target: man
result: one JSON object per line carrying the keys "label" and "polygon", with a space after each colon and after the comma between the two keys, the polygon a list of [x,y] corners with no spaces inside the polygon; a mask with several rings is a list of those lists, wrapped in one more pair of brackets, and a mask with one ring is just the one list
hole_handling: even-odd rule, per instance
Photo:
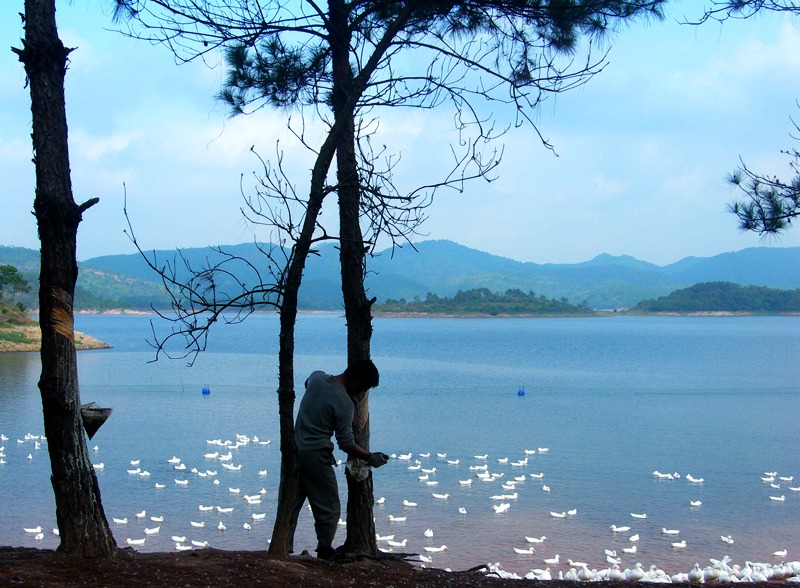
{"label": "man", "polygon": [[318,558],[328,559],[335,553],[332,544],[341,512],[337,481],[334,471],[333,445],[331,438],[334,434],[339,448],[351,456],[365,460],[369,466],[380,467],[388,461],[388,455],[378,452],[369,452],[355,443],[353,431],[354,404],[352,399],[379,385],[379,372],[371,360],[359,360],[349,365],[343,373],[333,376],[321,371],[314,371],[305,382],[305,393],[300,403],[295,426],[295,440],[297,445],[299,476],[298,492],[292,515],[289,548],[293,551],[294,535],[299,514],[307,497],[313,513],[318,544],[316,549]]}

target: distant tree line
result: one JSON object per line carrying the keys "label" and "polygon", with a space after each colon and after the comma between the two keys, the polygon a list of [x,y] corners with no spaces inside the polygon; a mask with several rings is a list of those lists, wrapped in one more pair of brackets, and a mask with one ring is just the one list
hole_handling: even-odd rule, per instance
{"label": "distant tree line", "polygon": [[[30,287],[28,283],[18,271],[16,267],[8,264],[2,264],[0,267],[0,300],[9,304],[13,304],[18,295],[30,292]],[[22,310],[23,306],[17,301],[17,306]]]}
{"label": "distant tree line", "polygon": [[579,306],[573,305],[565,297],[560,300],[548,299],[543,295],[538,296],[532,291],[526,293],[519,289],[510,289],[503,293],[494,293],[486,288],[478,288],[464,291],[460,290],[451,298],[439,296],[431,292],[427,293],[425,301],[417,297],[413,301],[387,299],[385,303],[375,305],[375,311],[382,312],[449,314],[513,315],[594,315],[593,311],[587,307],[585,303]]}
{"label": "distant tree line", "polygon": [[633,312],[758,312],[767,313],[800,312],[800,289],[792,290],[783,290],[759,286],[744,286],[728,282],[710,282],[697,284],[688,288],[675,291],[668,296],[645,300],[632,309]]}

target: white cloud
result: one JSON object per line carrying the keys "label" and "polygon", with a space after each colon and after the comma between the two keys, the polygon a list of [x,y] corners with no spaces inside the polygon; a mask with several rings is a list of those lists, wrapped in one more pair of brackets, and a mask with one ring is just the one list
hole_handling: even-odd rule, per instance
{"label": "white cloud", "polygon": [[721,69],[724,74],[732,75],[739,74],[742,79],[764,78],[779,82],[787,77],[800,73],[800,29],[795,18],[785,15],[781,23],[774,28],[774,37],[767,39],[753,37],[743,44],[732,60],[728,61]]}
{"label": "white cloud", "polygon": [[[784,176],[790,172],[780,150],[792,146],[790,117],[800,118],[795,102],[800,98],[800,28],[796,20],[772,15],[749,21],[692,27],[675,24],[683,9],[698,9],[695,0],[675,3],[667,22],[626,27],[613,38],[609,67],[581,89],[553,97],[533,115],[545,138],[551,140],[559,157],[544,148],[530,127],[511,129],[496,146],[506,145],[497,182],[474,181],[462,193],[440,191],[424,229],[431,238],[445,238],[508,257],[539,262],[584,260],[602,252],[625,253],[663,264],[687,255],[707,255],[759,244],[758,236],[739,234],[734,218],[723,210],[734,194],[723,178],[744,159],[751,168]],[[245,191],[252,188],[252,174],[260,164],[249,148],[274,161],[276,143],[283,151],[287,172],[302,194],[307,186],[312,157],[285,128],[285,115],[266,108],[255,115],[226,118],[224,107],[214,100],[225,72],[198,63],[177,66],[165,48],[131,40],[109,30],[111,19],[90,2],[59,4],[59,28],[66,45],[75,47],[66,83],[75,199],[99,196],[102,202],[85,213],[78,238],[81,258],[133,250],[124,234],[123,183],[127,186],[129,212],[144,247],[171,248],[246,241],[253,235],[241,218],[240,176],[245,175]],[[33,189],[30,138],[30,104],[20,64],[9,51],[0,53],[0,191],[12,195],[0,220],[0,238],[4,244],[37,245],[31,208]],[[402,156],[395,178],[401,189],[440,178],[451,162],[452,112],[399,110],[382,114],[374,143]],[[20,7],[0,1],[0,39],[15,45],[22,29],[14,19]],[[783,237],[781,245],[800,245],[797,229]],[[335,218],[335,205],[325,204],[325,218]]]}
{"label": "white cloud", "polygon": [[106,136],[93,136],[81,129],[70,131],[70,148],[71,156],[75,156],[79,160],[85,160],[92,161],[104,158],[108,155],[120,153],[126,150],[131,144],[143,135],[140,131],[117,132]]}

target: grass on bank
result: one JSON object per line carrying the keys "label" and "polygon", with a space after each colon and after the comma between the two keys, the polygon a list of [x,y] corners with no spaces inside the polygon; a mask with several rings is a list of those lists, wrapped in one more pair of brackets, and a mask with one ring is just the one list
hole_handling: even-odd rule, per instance
{"label": "grass on bank", "polygon": [[27,337],[22,333],[14,331],[9,331],[5,330],[1,325],[0,328],[0,342],[6,342],[14,344],[31,344],[36,343],[36,341]]}
{"label": "grass on bank", "polygon": [[27,337],[25,333],[19,330],[19,327],[30,327],[37,326],[37,322],[29,317],[22,311],[15,307],[0,302],[0,342],[7,342],[13,344],[31,344],[36,343],[36,340]]}
{"label": "grass on bank", "polygon": [[0,329],[4,329],[22,326],[36,326],[38,323],[25,314],[25,312],[13,306],[0,302]]}

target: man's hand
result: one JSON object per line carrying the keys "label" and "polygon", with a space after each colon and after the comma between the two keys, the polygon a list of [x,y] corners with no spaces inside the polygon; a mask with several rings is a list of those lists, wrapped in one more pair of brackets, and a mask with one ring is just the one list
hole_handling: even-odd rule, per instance
{"label": "man's hand", "polygon": [[366,461],[369,466],[376,468],[380,467],[386,464],[389,458],[389,456],[381,452],[371,452],[367,458]]}

